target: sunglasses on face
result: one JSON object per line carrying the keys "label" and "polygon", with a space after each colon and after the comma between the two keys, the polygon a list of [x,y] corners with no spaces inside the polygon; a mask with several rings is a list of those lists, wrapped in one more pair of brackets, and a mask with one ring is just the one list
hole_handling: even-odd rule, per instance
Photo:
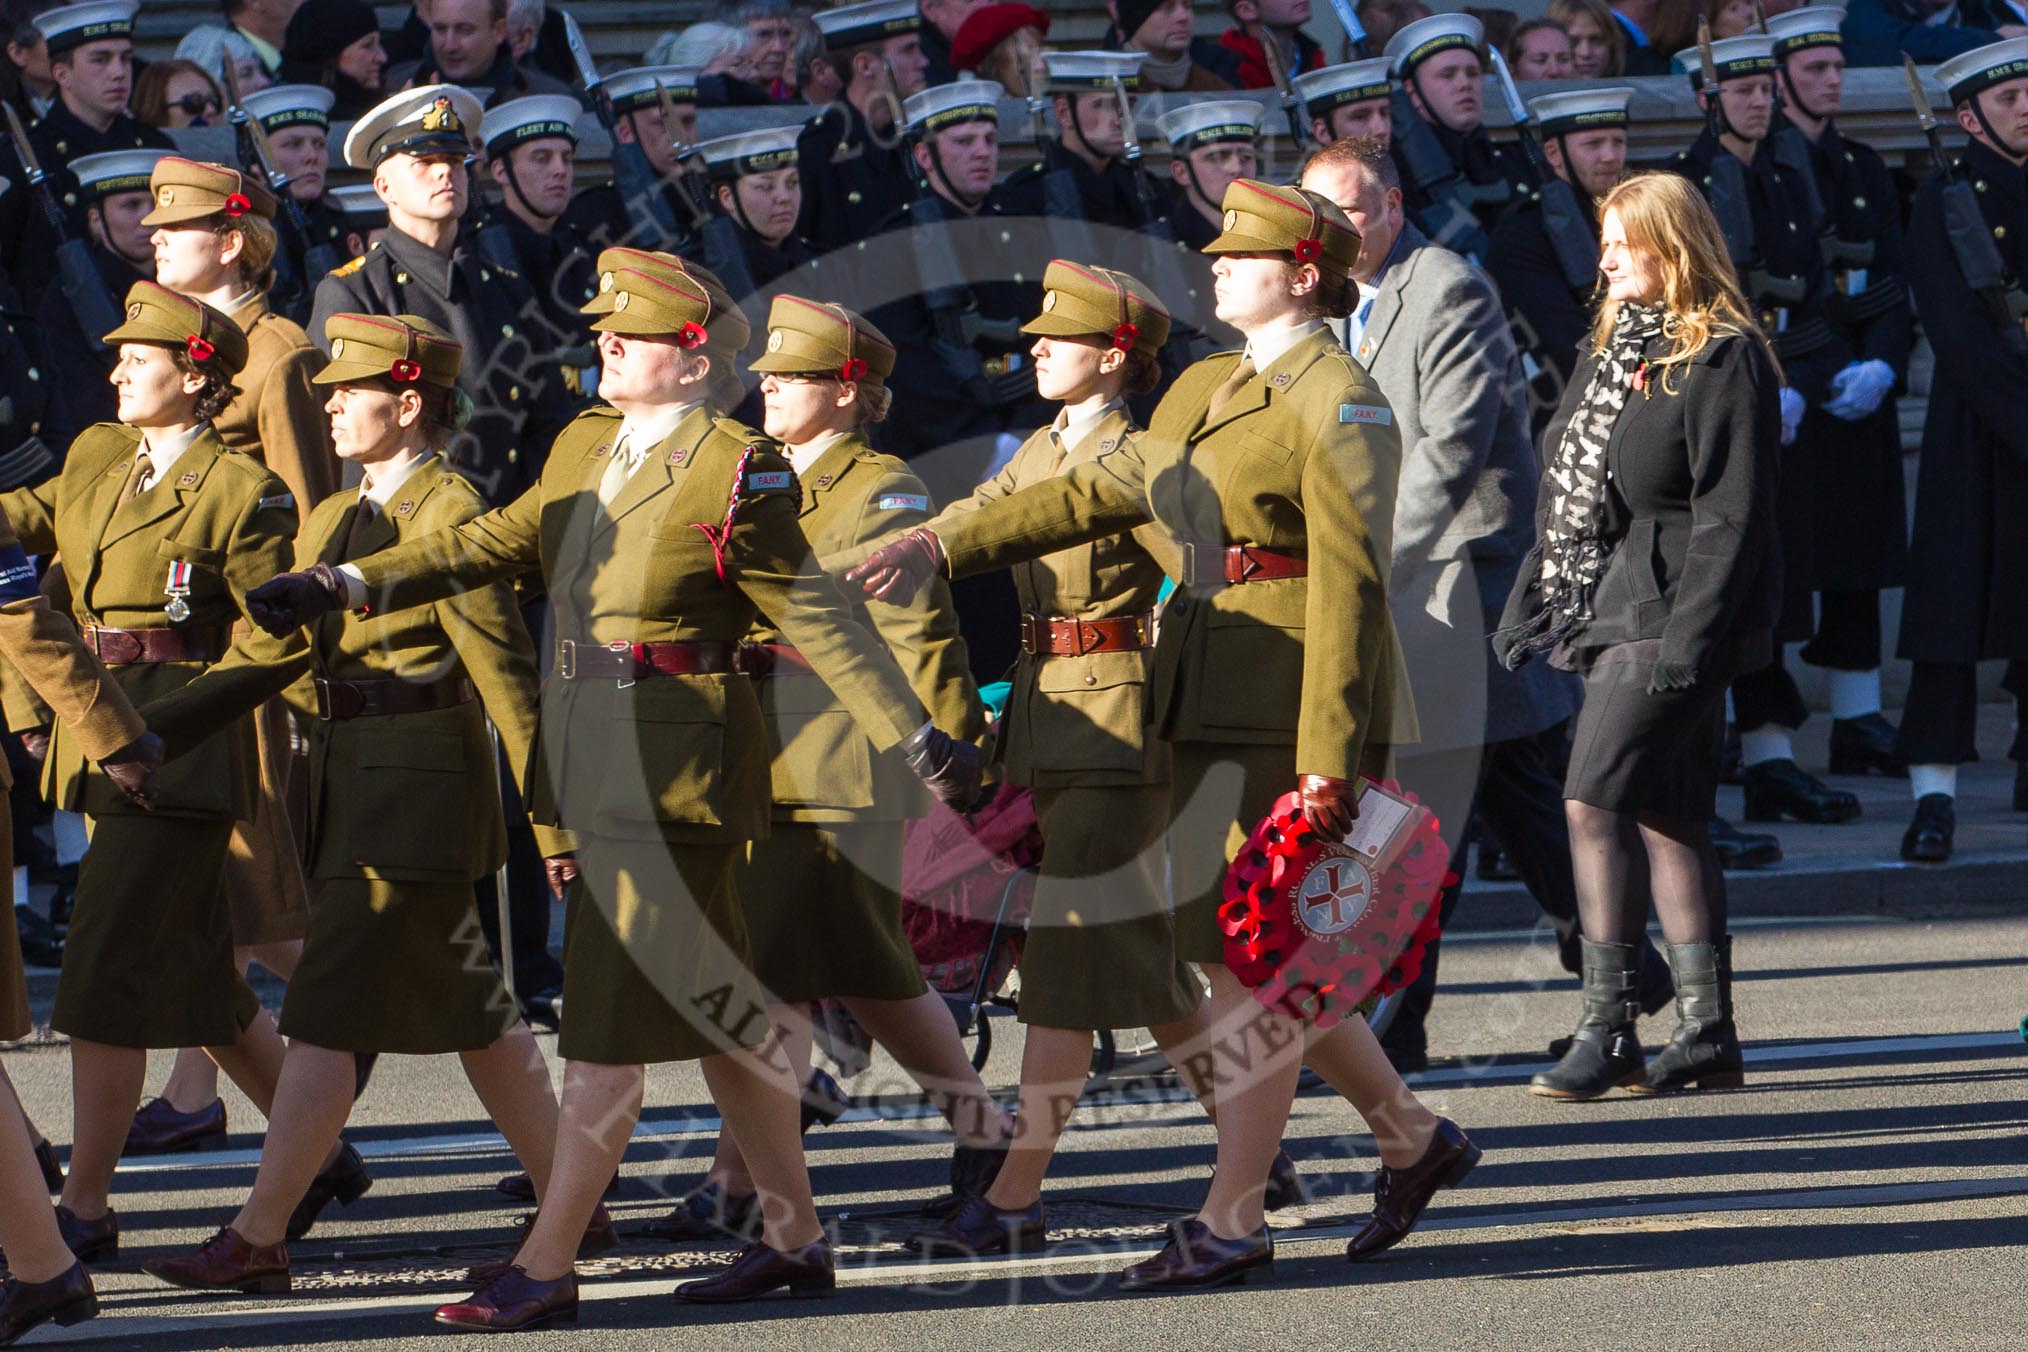
{"label": "sunglasses on face", "polygon": [[170,106],[191,117],[209,114],[215,114],[223,110],[220,99],[212,95],[192,93],[171,101]]}

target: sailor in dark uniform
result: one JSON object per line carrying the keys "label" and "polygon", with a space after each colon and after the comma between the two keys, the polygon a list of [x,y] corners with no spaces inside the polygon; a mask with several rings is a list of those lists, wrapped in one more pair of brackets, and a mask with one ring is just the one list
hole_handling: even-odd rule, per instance
{"label": "sailor in dark uniform", "polygon": [[512,501],[537,478],[550,441],[577,408],[555,358],[525,316],[533,294],[516,270],[485,261],[459,234],[470,186],[466,166],[483,115],[475,97],[456,86],[437,85],[406,91],[381,103],[352,126],[343,148],[348,165],[373,172],[376,189],[389,208],[391,226],[375,249],[327,276],[318,287],[308,334],[325,346],[324,319],[333,313],[410,314],[425,318],[456,337],[467,354],[458,383],[475,408],[469,425],[454,435],[446,451],[446,461],[495,505]]}
{"label": "sailor in dark uniform", "polygon": [[[307,322],[316,286],[325,272],[350,258],[345,245],[346,222],[325,197],[329,182],[330,151],[327,139],[336,92],[318,84],[275,85],[244,95],[241,105],[250,118],[258,119],[273,154],[276,170],[289,178],[288,191],[301,213],[305,229],[295,230],[287,211],[276,217],[283,257],[277,288],[269,293],[270,308],[299,324]],[[314,252],[317,266],[308,263]]]}
{"label": "sailor in dark uniform", "polygon": [[1386,148],[1392,142],[1390,59],[1384,56],[1325,67],[1296,77],[1292,85],[1303,100],[1312,138],[1320,145],[1347,138],[1370,138]]}
{"label": "sailor in dark uniform", "polygon": [[[1581,288],[1570,284],[1550,237],[1538,193],[1531,193],[1505,213],[1491,236],[1486,266],[1499,287],[1514,331],[1530,393],[1533,431],[1538,435],[1557,406],[1592,325],[1595,272]],[[1629,102],[1634,89],[1623,86],[1547,94],[1528,102],[1550,169],[1571,185],[1583,210],[1582,223],[1595,253],[1599,227],[1591,204],[1624,176]]]}
{"label": "sailor in dark uniform", "polygon": [[[614,113],[618,144],[613,147],[612,181],[580,193],[567,209],[564,219],[597,248],[626,247],[653,252],[672,252],[693,239],[700,223],[700,207],[690,174],[697,166],[686,161],[696,137],[699,68],[695,67],[653,66],[628,69],[606,78],[602,84]],[[666,93],[675,125],[664,114],[662,94]]]}
{"label": "sailor in dark uniform", "polygon": [[327,194],[327,204],[340,222],[342,243],[341,254],[348,260],[363,257],[382,238],[389,227],[389,211],[371,183],[340,185]]}
{"label": "sailor in dark uniform", "polygon": [[1820,242],[1829,279],[1825,313],[1847,348],[1847,365],[1832,377],[1830,399],[1808,411],[1794,451],[1784,463],[1784,489],[1802,493],[1813,515],[1812,556],[1788,562],[1804,571],[1820,607],[1817,631],[1800,653],[1804,661],[1827,669],[1832,715],[1830,766],[1832,773],[1906,774],[1893,749],[1896,730],[1882,715],[1880,589],[1902,585],[1906,570],[1904,466],[1896,394],[1905,389],[1913,316],[1903,263],[1900,192],[1877,151],[1844,137],[1837,125],[1844,66],[1841,3],[1794,10],[1769,19],[1782,106],[1773,136],[1778,160],[1808,166],[1826,217]]}
{"label": "sailor in dark uniform", "polygon": [[804,198],[799,162],[800,127],[792,126],[740,133],[699,144],[713,208],[731,228],[705,231],[700,258],[745,303],[741,282],[756,290],[766,288],[794,270],[814,263],[818,254],[798,232]]}
{"label": "sailor in dark uniform", "polygon": [[[1978,661],[2006,659],[2005,687],[2016,699],[2014,810],[2028,811],[2028,655],[2028,420],[2028,337],[2022,329],[2028,305],[2020,284],[2028,271],[2028,40],[2014,37],[1939,63],[1934,72],[1969,140],[1958,163],[1921,186],[1911,212],[1906,260],[1917,311],[1936,353],[1935,376],[1925,422],[1898,655],[1914,664],[1896,749],[1908,764],[1917,809],[1900,848],[1905,859],[1942,863],[1952,853],[1957,765],[1977,759]],[[1982,252],[1994,275],[1966,268]],[[1983,237],[1960,230],[1966,216]]]}
{"label": "sailor in dark uniform", "polygon": [[[1746,294],[1781,364],[1785,471],[1776,508],[1784,567],[1774,657],[1764,668],[1738,677],[1731,688],[1735,722],[1740,731],[1746,820],[1839,823],[1861,814],[1856,795],[1826,785],[1796,763],[1791,734],[1808,716],[1799,688],[1783,664],[1780,644],[1810,639],[1816,626],[1809,579],[1816,532],[1813,505],[1801,480],[1786,467],[1811,451],[1797,441],[1806,410],[1823,406],[1850,356],[1845,337],[1829,323],[1825,301],[1830,290],[1819,235],[1819,208],[1812,170],[1778,155],[1771,139],[1776,62],[1770,37],[1756,34],[1714,41],[1710,46],[1719,88],[1718,130],[1710,126],[1667,166],[1691,179],[1711,202]],[[1674,58],[1703,99],[1700,53],[1693,47]]]}
{"label": "sailor in dark uniform", "polygon": [[1524,192],[1530,179],[1522,165],[1494,144],[1483,126],[1483,25],[1469,13],[1443,13],[1420,19],[1399,29],[1384,49],[1397,87],[1392,97],[1392,150],[1402,174],[1406,212],[1423,234],[1482,263],[1488,235],[1502,211]]}
{"label": "sailor in dark uniform", "polygon": [[492,212],[488,227],[504,230],[517,270],[533,290],[535,306],[529,317],[541,323],[549,344],[559,356],[566,385],[576,394],[595,384],[599,364],[589,323],[581,308],[597,294],[596,249],[565,217],[574,192],[580,106],[570,95],[533,95],[503,103],[485,113],[480,132],[489,175],[500,193],[499,210]]}
{"label": "sailor in dark uniform", "polygon": [[800,144],[804,200],[800,234],[822,252],[864,239],[910,200],[916,190],[905,151],[901,101],[925,88],[926,64],[921,41],[922,20],[914,0],[876,0],[816,12],[812,17],[823,36],[826,61],[843,86],[841,96],[806,123]]}
{"label": "sailor in dark uniform", "polygon": [[1237,178],[1258,178],[1257,142],[1264,106],[1253,100],[1208,100],[1179,104],[1158,118],[1158,127],[1171,146],[1170,172],[1172,183],[1169,215],[1174,241],[1196,254],[1222,231],[1224,191]]}
{"label": "sailor in dark uniform", "polygon": [[1132,116],[1131,97],[1122,109],[1121,90],[1131,95],[1141,88],[1140,70],[1148,54],[1130,51],[1044,52],[1043,94],[1049,99],[1060,135],[1044,147],[1040,163],[1010,175],[1005,192],[1028,214],[1044,214],[1040,194],[1042,176],[1055,169],[1068,169],[1085,220],[1096,225],[1143,233],[1164,212],[1162,199],[1140,168],[1124,156],[1128,130],[1122,116]]}

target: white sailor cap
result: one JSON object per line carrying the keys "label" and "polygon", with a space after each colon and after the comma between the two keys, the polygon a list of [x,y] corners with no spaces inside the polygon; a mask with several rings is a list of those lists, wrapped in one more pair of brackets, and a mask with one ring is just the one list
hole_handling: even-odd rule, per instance
{"label": "white sailor cap", "polygon": [[977,79],[959,79],[949,83],[932,87],[909,97],[904,104],[904,122],[911,133],[926,136],[963,123],[986,121],[998,122],[998,103],[1008,95],[1006,89],[996,81]]}
{"label": "white sailor cap", "polygon": [[680,104],[696,104],[698,97],[698,81],[702,74],[702,67],[665,65],[631,68],[608,77],[602,82],[616,115],[659,105],[657,82],[665,88],[673,101]]}
{"label": "white sailor cap", "polygon": [[45,39],[49,56],[57,56],[90,42],[116,38],[132,38],[135,15],[140,7],[135,0],[90,0],[45,10],[33,16],[32,23]]}
{"label": "white sailor cap", "polygon": [[453,84],[435,84],[404,91],[376,105],[354,123],[344,140],[344,161],[353,168],[371,171],[392,154],[470,154],[484,113],[479,100],[469,91]]}
{"label": "white sailor cap", "polygon": [[1550,137],[1585,131],[1613,128],[1624,128],[1629,125],[1628,104],[1635,91],[1632,87],[1618,86],[1585,89],[1541,95],[1528,101],[1528,107],[1542,136]]}
{"label": "white sailor cap", "polygon": [[1251,144],[1257,139],[1264,106],[1253,100],[1233,99],[1229,100],[1210,100],[1178,105],[1157,118],[1158,129],[1176,151],[1185,153],[1209,145],[1237,142]]}
{"label": "white sailor cap", "polygon": [[151,176],[158,161],[176,154],[172,149],[140,148],[97,153],[76,157],[69,162],[69,168],[79,184],[79,201],[90,203],[118,193],[134,191],[151,193]]}
{"label": "white sailor cap", "polygon": [[827,51],[835,51],[883,41],[921,30],[922,17],[916,0],[871,0],[871,2],[817,10],[811,17],[824,38]]}
{"label": "white sailor cap", "polygon": [[1326,117],[1338,107],[1388,97],[1390,90],[1390,57],[1383,56],[1326,67],[1298,76],[1292,83],[1312,116]]}
{"label": "white sailor cap", "polygon": [[240,101],[248,115],[259,120],[264,131],[273,133],[292,126],[309,125],[328,130],[336,96],[331,88],[311,84],[284,84],[270,86],[245,95]]}
{"label": "white sailor cap", "polygon": [[1773,40],[1774,55],[1780,59],[1807,48],[1844,45],[1840,27],[1845,17],[1844,0],[1833,3],[1815,4],[1768,17],[1765,31]]}
{"label": "white sailor cap", "polygon": [[769,129],[745,132],[711,139],[697,144],[696,151],[704,161],[708,177],[714,181],[731,182],[747,175],[771,172],[798,165],[798,144],[802,128],[799,124]]}
{"label": "white sailor cap", "polygon": [[1092,51],[1044,52],[1045,88],[1048,92],[1078,92],[1111,91],[1116,76],[1129,92],[1139,87],[1141,69],[1147,58],[1147,53],[1135,51]]}
{"label": "white sailor cap", "polygon": [[331,189],[326,194],[335,207],[353,227],[385,226],[388,222],[388,207],[371,183],[345,184]]}
{"label": "white sailor cap", "polygon": [[1983,46],[1938,64],[1933,71],[1933,77],[1944,89],[1953,104],[1965,102],[1987,89],[2017,79],[2028,77],[2028,38],[2011,38]]}
{"label": "white sailor cap", "polygon": [[562,138],[577,143],[576,120],[583,108],[577,99],[569,95],[551,94],[527,96],[507,101],[485,112],[481,124],[481,142],[488,157],[496,157],[530,141],[548,138]]}
{"label": "white sailor cap", "polygon": [[1485,37],[1480,19],[1465,13],[1441,13],[1419,19],[1399,29],[1386,44],[1384,54],[1396,79],[1405,79],[1421,64],[1444,51],[1455,49],[1468,49],[1477,54]]}
{"label": "white sailor cap", "polygon": [[[1748,34],[1716,41],[1710,43],[1714,69],[1719,82],[1761,74],[1771,74],[1776,68],[1772,40],[1766,34]],[[1701,87],[1702,67],[1699,47],[1694,44],[1676,53],[1674,61],[1678,68],[1688,74],[1693,84]]]}

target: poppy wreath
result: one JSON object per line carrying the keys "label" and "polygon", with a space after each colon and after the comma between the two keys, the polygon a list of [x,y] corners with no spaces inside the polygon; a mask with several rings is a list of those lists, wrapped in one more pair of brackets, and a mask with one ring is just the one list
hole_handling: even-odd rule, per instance
{"label": "poppy wreath", "polygon": [[708,332],[703,326],[691,321],[685,321],[676,335],[679,346],[685,350],[694,350],[704,345],[708,340]]}
{"label": "poppy wreath", "polygon": [[1316,238],[1304,238],[1296,242],[1291,250],[1296,263],[1315,263],[1322,255],[1322,247],[1321,240]]}
{"label": "poppy wreath", "polygon": [[201,364],[209,362],[216,352],[215,345],[200,336],[190,334],[186,341],[186,353],[192,361]]}
{"label": "poppy wreath", "polygon": [[1113,346],[1123,352],[1132,352],[1138,340],[1140,331],[1137,325],[1130,322],[1123,322],[1114,329],[1111,335]]}
{"label": "poppy wreath", "polygon": [[856,382],[865,379],[868,373],[868,364],[861,358],[850,358],[845,361],[840,369],[838,378],[844,382]]}
{"label": "poppy wreath", "polygon": [[[1327,1028],[1379,997],[1410,986],[1421,973],[1425,952],[1440,932],[1439,894],[1450,877],[1449,854],[1434,813],[1420,809],[1408,840],[1383,875],[1371,877],[1357,855],[1319,837],[1305,822],[1297,794],[1284,794],[1251,833],[1228,869],[1219,918],[1228,969],[1252,990],[1257,1001],[1280,1014]],[[1346,901],[1357,902],[1352,919],[1318,928],[1304,918],[1306,896],[1310,915],[1343,918]],[[1417,804],[1417,798],[1390,780],[1382,786]]]}
{"label": "poppy wreath", "polygon": [[391,379],[398,383],[412,383],[420,379],[422,372],[420,364],[410,359],[400,358],[392,362],[389,374]]}
{"label": "poppy wreath", "polygon": [[234,191],[225,197],[222,210],[226,217],[236,219],[244,215],[252,209],[252,201],[245,195]]}

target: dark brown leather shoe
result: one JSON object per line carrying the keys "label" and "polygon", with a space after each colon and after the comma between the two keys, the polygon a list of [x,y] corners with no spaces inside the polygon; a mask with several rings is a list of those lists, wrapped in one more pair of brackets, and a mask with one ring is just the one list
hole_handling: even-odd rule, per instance
{"label": "dark brown leather shoe", "polygon": [[221,1098],[193,1113],[180,1113],[165,1098],[152,1098],[140,1107],[132,1121],[123,1151],[124,1156],[169,1153],[223,1145],[227,1132],[226,1110]]}
{"label": "dark brown leather shoe", "polygon": [[1244,1283],[1256,1269],[1266,1276],[1272,1273],[1273,1249],[1272,1233],[1265,1224],[1255,1233],[1235,1239],[1220,1238],[1195,1217],[1176,1222],[1167,1245],[1155,1256],[1127,1269],[1122,1275],[1120,1289],[1131,1292],[1194,1287],[1211,1287]]}
{"label": "dark brown leather shoe", "polygon": [[[598,1204],[580,1241],[576,1254],[577,1259],[592,1258],[618,1247],[620,1241],[615,1225],[603,1204]],[[513,1266],[511,1257],[476,1263],[466,1273],[467,1280],[475,1286],[483,1287],[502,1277]],[[523,1217],[520,1224],[523,1237],[535,1218],[531,1215]],[[516,1253],[521,1248],[517,1240]]]}
{"label": "dark brown leather shoe", "polygon": [[1000,1253],[1016,1254],[1041,1252],[1046,1246],[1046,1225],[1041,1201],[1019,1210],[998,1208],[982,1197],[969,1200],[957,1213],[935,1226],[908,1235],[903,1246],[929,1257],[981,1256]]}
{"label": "dark brown leather shoe", "polygon": [[54,1209],[60,1234],[66,1245],[81,1262],[91,1265],[117,1259],[120,1247],[120,1234],[117,1213],[110,1208],[102,1218],[89,1221],[81,1220],[68,1208],[59,1204]]}
{"label": "dark brown leather shoe", "polygon": [[341,1143],[339,1158],[316,1177],[292,1213],[286,1229],[286,1240],[298,1241],[308,1234],[326,1206],[334,1201],[347,1207],[371,1188],[373,1180],[357,1150],[348,1143]]}
{"label": "dark brown leather shoe", "polygon": [[92,1318],[98,1313],[98,1304],[93,1284],[82,1263],[75,1263],[68,1271],[46,1282],[30,1283],[9,1277],[0,1286],[0,1346],[9,1345],[42,1323],[52,1321],[61,1326],[71,1326]]}
{"label": "dark brown leather shoe", "polygon": [[45,1180],[47,1190],[52,1194],[61,1193],[65,1179],[64,1172],[54,1147],[48,1140],[39,1138],[34,1147],[34,1156]]}
{"label": "dark brown leather shoe", "polygon": [[759,1241],[763,1224],[757,1194],[727,1195],[717,1182],[708,1182],[686,1197],[667,1215],[653,1219],[644,1226],[644,1232],[657,1238],[679,1242],[733,1238],[746,1245]]}
{"label": "dark brown leather shoe", "polygon": [[826,1298],[835,1290],[835,1267],[829,1239],[825,1238],[789,1252],[780,1252],[759,1241],[745,1247],[726,1270],[713,1276],[679,1285],[673,1293],[681,1300],[705,1303],[727,1303],[752,1299],[784,1287],[795,1297]]}
{"label": "dark brown leather shoe", "polygon": [[1348,1245],[1347,1256],[1353,1261],[1365,1260],[1393,1246],[1408,1235],[1439,1187],[1456,1187],[1479,1161],[1482,1153],[1453,1121],[1440,1118],[1435,1133],[1421,1160],[1408,1168],[1396,1170],[1382,1165],[1376,1183],[1374,1213]]}
{"label": "dark brown leather shoe", "polygon": [[437,1323],[474,1331],[507,1332],[547,1328],[556,1324],[576,1325],[578,1315],[578,1293],[575,1272],[568,1272],[553,1281],[532,1280],[521,1267],[511,1265],[505,1273],[465,1300],[441,1306],[434,1315]]}
{"label": "dark brown leather shoe", "polygon": [[[496,1191],[516,1200],[531,1203],[535,1201],[535,1190],[530,1176],[524,1172],[500,1177],[496,1183]],[[617,1172],[601,1194],[610,1199],[620,1190],[620,1176]]]}
{"label": "dark brown leather shoe", "polygon": [[285,1243],[256,1248],[229,1225],[188,1256],[149,1259],[142,1264],[144,1272],[172,1285],[196,1290],[234,1290],[249,1294],[272,1295],[287,1293],[291,1288],[291,1271]]}
{"label": "dark brown leather shoe", "polygon": [[996,1179],[1012,1143],[1004,1140],[989,1146],[981,1147],[961,1145],[955,1147],[950,1170],[950,1189],[945,1195],[930,1202],[921,1209],[921,1214],[934,1220],[954,1215],[969,1199],[983,1196]]}

